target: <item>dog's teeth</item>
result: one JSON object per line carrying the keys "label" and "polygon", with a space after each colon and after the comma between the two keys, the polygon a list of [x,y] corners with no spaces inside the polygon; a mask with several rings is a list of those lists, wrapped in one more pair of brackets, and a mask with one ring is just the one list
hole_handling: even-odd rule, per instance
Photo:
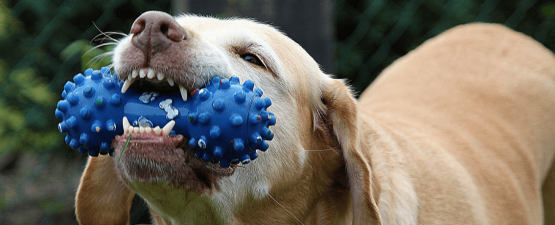
{"label": "dog's teeth", "polygon": [[122,126],[124,129],[124,133],[127,133],[128,132],[128,128],[130,125],[129,121],[128,121],[127,117],[123,117],[122,122]]}
{"label": "dog's teeth", "polygon": [[161,81],[161,80],[165,78],[165,75],[162,73],[158,73],[157,75],[157,79]]}
{"label": "dog's teeth", "polygon": [[165,136],[169,135],[169,134],[173,128],[175,124],[175,121],[173,120],[169,122],[162,128],[163,132],[163,136]]}
{"label": "dog's teeth", "polygon": [[139,72],[137,70],[133,70],[132,73],[132,78],[136,78],[137,77]]}
{"label": "dog's teeth", "polygon": [[145,133],[150,134],[152,130],[152,128],[150,127],[146,127],[144,128],[145,132]]}
{"label": "dog's teeth", "polygon": [[126,79],[123,85],[122,84],[121,92],[124,93],[127,91],[127,90],[135,80],[130,76],[132,75],[129,75],[127,81]]}
{"label": "dog's teeth", "polygon": [[153,130],[156,135],[160,135],[161,131],[160,127],[158,126],[156,126]]}
{"label": "dog's teeth", "polygon": [[172,78],[168,78],[166,79],[170,86],[174,86],[175,83],[173,79]]}
{"label": "dog's teeth", "polygon": [[133,133],[133,126],[129,126],[128,128],[128,132],[131,133]]}
{"label": "dog's teeth", "polygon": [[154,78],[156,75],[156,73],[153,69],[149,68],[148,72],[147,77],[150,79]]}
{"label": "dog's teeth", "polygon": [[181,96],[183,100],[183,101],[187,101],[187,89],[185,88],[181,85],[179,85],[179,91],[180,89]]}
{"label": "dog's teeth", "polygon": [[133,132],[135,133],[139,133],[139,127],[133,127]]}
{"label": "dog's teeth", "polygon": [[148,72],[148,69],[144,68],[142,69],[140,69],[139,74],[140,78],[145,78]]}
{"label": "dog's teeth", "polygon": [[144,127],[139,127],[139,132],[141,133],[145,133],[145,131]]}

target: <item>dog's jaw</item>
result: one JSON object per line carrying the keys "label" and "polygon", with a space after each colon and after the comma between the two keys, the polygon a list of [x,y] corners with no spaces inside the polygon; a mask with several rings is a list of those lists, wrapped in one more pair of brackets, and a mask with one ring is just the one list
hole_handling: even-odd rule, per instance
{"label": "dog's jaw", "polygon": [[[131,135],[129,143],[126,139],[127,135],[117,136],[112,145],[115,149],[115,154],[114,161],[123,178],[129,183],[134,183],[136,182],[170,186],[176,189],[185,189],[189,191],[193,191],[199,194],[204,194],[219,189],[218,182],[223,177],[231,176],[235,170],[233,167],[229,168],[222,168],[217,165],[205,162],[196,157],[193,150],[185,144],[183,136],[179,135],[172,137],[144,134],[135,134],[128,134]],[[126,148],[125,152],[122,151]]]}

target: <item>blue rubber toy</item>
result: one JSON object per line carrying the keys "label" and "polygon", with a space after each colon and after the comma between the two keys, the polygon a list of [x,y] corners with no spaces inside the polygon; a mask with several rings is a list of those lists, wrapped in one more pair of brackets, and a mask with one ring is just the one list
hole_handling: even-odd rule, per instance
{"label": "blue rubber toy", "polygon": [[[269,147],[268,141],[273,139],[273,132],[268,128],[277,122],[273,114],[266,109],[272,104],[269,98],[262,98],[262,90],[254,87],[254,83],[248,79],[241,85],[237,77],[226,79],[214,78],[202,89],[193,91],[187,101],[182,100],[180,93],[169,94],[149,92],[139,93],[131,89],[121,94],[122,82],[104,66],[99,70],[88,69],[82,74],[78,74],[64,85],[63,99],[58,102],[55,112],[56,118],[64,120],[57,125],[60,132],[68,133],[64,140],[70,147],[84,154],[95,156],[99,154],[114,154],[110,144],[115,137],[124,133],[122,118],[126,117],[131,125],[156,135],[170,135],[181,134],[189,139],[188,144],[196,149],[196,156],[206,161],[217,163],[224,167],[241,163],[246,164],[257,158],[257,150],[266,151]],[[175,125],[169,134],[158,128],[170,123],[174,120]]]}

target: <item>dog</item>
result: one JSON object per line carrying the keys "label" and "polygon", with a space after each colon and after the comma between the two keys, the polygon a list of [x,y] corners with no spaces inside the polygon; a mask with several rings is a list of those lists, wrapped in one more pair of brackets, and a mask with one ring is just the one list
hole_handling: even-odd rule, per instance
{"label": "dog", "polygon": [[555,152],[555,55],[538,42],[501,25],[479,23],[455,27],[427,41],[385,69],[373,84],[356,99],[347,83],[322,72],[318,65],[300,46],[273,27],[246,19],[219,19],[189,15],[173,17],[163,12],[146,12],[135,21],[128,36],[120,40],[113,52],[113,67],[124,83],[124,88],[134,88],[133,81],[151,82],[151,87],[186,92],[201,87],[210,77],[250,79],[274,102],[269,110],[275,113],[278,123],[270,129],[276,134],[270,148],[251,163],[224,168],[197,158],[181,134],[158,142],[133,133],[126,152],[121,155],[127,135],[118,136],[113,142],[114,156],[89,157],[76,196],[76,217],[81,224],[128,224],[132,198],[136,193],[148,203],[154,224],[537,224],[553,222],[555,172],[551,167]]}

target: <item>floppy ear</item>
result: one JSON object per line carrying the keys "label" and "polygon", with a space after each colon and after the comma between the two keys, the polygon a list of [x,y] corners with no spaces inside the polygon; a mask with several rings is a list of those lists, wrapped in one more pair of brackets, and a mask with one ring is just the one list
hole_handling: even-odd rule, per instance
{"label": "floppy ear", "polygon": [[129,189],[117,176],[113,159],[107,155],[101,155],[97,157],[89,157],[86,167],[81,179],[76,198],[76,216],[80,224],[129,224],[129,213],[134,195],[135,193]]}
{"label": "floppy ear", "polygon": [[353,206],[353,224],[381,224],[381,219],[377,204],[379,184],[374,181],[369,154],[361,146],[365,144],[361,140],[362,131],[360,130],[361,122],[358,117],[358,105],[352,94],[350,89],[340,80],[332,79],[328,79],[322,94],[323,107],[320,111],[319,119],[323,122],[324,129],[327,134],[331,146],[340,152],[343,156],[351,199]]}

